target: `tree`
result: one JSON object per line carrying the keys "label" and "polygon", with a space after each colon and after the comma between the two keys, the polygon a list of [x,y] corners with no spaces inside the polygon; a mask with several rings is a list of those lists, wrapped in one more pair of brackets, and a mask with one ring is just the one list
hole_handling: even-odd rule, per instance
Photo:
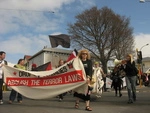
{"label": "tree", "polygon": [[117,55],[118,58],[123,58],[124,55],[128,52],[129,52],[133,51],[133,47],[134,41],[132,34],[133,30],[130,26],[129,28],[129,18],[124,17],[126,16],[121,16],[117,14],[116,14],[110,9],[106,7],[104,7],[101,9],[97,9],[97,7],[92,7],[91,9],[87,10],[86,10],[80,14],[79,14],[74,18],[76,18],[76,22],[73,24],[69,24],[68,32],[73,36],[72,41],[76,47],[80,48],[84,48],[87,49],[102,63],[104,72],[107,73],[107,61],[115,55]]}

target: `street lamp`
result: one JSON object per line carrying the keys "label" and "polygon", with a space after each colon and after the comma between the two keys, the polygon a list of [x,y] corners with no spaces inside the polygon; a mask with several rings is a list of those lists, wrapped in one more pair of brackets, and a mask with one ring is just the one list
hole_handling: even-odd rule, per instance
{"label": "street lamp", "polygon": [[144,47],[149,45],[150,44],[146,44],[144,45],[140,48],[140,52],[143,48]]}
{"label": "street lamp", "polygon": [[140,0],[140,3],[150,2],[150,0]]}
{"label": "street lamp", "polygon": [[143,47],[150,45],[148,44],[144,45],[140,48],[140,52],[141,51]]}

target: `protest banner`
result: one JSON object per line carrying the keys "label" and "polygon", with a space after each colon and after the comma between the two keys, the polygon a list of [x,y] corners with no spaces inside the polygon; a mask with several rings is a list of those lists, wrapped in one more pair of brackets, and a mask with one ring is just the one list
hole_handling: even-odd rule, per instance
{"label": "protest banner", "polygon": [[85,93],[86,88],[87,86],[86,81],[86,77],[83,65],[79,58],[77,56],[76,58],[53,70],[47,71],[27,71],[23,70],[8,66],[7,65],[3,67],[4,73],[4,81],[7,85],[8,86],[15,90],[24,96],[28,98],[35,99],[41,99],[50,98],[58,95],[65,92],[72,90],[74,90],[81,93]]}

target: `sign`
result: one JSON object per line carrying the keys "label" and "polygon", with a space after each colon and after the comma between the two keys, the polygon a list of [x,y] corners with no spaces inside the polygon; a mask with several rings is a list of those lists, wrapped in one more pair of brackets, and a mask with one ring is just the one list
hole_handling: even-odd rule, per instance
{"label": "sign", "polygon": [[86,79],[84,68],[82,63],[78,57],[76,57],[76,58],[53,70],[47,71],[27,71],[23,70],[8,66],[7,65],[3,67],[4,71],[4,81],[7,85],[8,86],[15,90],[24,96],[33,99],[41,99],[54,97],[62,93],[72,90],[74,90],[81,93],[85,93],[87,88]]}

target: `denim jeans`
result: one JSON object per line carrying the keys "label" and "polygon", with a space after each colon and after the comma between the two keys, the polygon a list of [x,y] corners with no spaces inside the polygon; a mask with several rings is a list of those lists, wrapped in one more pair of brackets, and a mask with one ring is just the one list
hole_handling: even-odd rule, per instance
{"label": "denim jeans", "polygon": [[16,91],[12,89],[10,94],[9,99],[10,101],[14,101],[16,97],[17,94],[17,101],[22,101],[22,95],[21,94],[16,92]]}
{"label": "denim jeans", "polygon": [[129,100],[133,100],[134,99],[135,101],[136,97],[136,84],[137,76],[126,76],[126,81],[128,94],[128,98]]}

